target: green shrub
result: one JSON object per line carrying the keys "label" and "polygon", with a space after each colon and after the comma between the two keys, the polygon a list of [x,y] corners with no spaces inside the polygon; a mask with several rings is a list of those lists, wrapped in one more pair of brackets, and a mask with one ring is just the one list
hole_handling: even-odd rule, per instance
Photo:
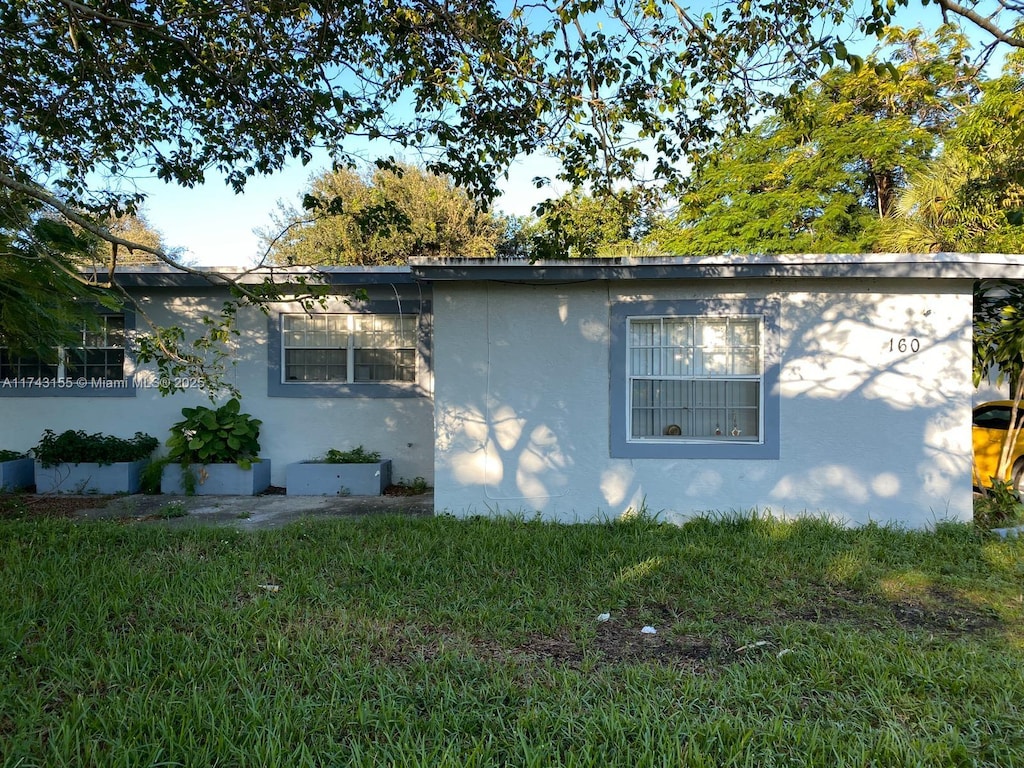
{"label": "green shrub", "polygon": [[157,439],[147,434],[136,432],[134,438],[121,438],[100,433],[89,434],[80,430],[68,430],[58,435],[48,428],[43,434],[39,443],[32,452],[37,460],[46,468],[61,464],[95,463],[105,465],[121,462],[130,462],[148,458],[159,444]]}
{"label": "green shrub", "polygon": [[182,409],[183,420],[171,426],[171,436],[167,441],[169,461],[187,466],[193,464],[236,463],[241,469],[249,469],[258,456],[260,450],[259,437],[261,421],[240,411],[240,403],[236,397],[216,409],[203,406]]}
{"label": "green shrub", "polygon": [[982,495],[975,498],[974,503],[974,521],[976,526],[985,530],[1019,522],[1024,515],[1024,507],[1012,485],[1003,481],[993,478],[992,487],[983,491]]}
{"label": "green shrub", "polygon": [[321,461],[322,463],[337,464],[367,464],[376,463],[381,460],[381,454],[378,452],[368,452],[360,445],[353,449],[343,451],[336,449],[329,449]]}
{"label": "green shrub", "polygon": [[27,457],[26,454],[20,452],[4,449],[6,450],[0,450],[0,462],[11,461]]}

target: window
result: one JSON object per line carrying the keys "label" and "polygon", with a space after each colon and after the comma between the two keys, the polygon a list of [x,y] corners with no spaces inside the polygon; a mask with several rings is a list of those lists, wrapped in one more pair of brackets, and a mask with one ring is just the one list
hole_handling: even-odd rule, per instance
{"label": "window", "polygon": [[126,376],[126,332],[134,327],[134,312],[120,314],[104,314],[99,316],[96,323],[79,330],[77,341],[57,349],[55,359],[43,360],[36,356],[12,354],[7,348],[0,348],[0,395],[9,396],[75,394],[92,396],[99,394],[130,396],[134,394],[134,387]]}
{"label": "window", "polygon": [[387,315],[336,314],[332,315],[282,315],[282,327],[285,382],[415,382],[416,331],[417,316]]}
{"label": "window", "polygon": [[[973,425],[980,428],[995,430],[1008,430],[1010,426],[1011,407],[1004,405],[985,405],[975,409],[973,416]],[[1024,411],[1018,411],[1018,424],[1024,425]]]}
{"label": "window", "polygon": [[369,300],[362,303],[356,311],[331,313],[284,312],[268,319],[268,397],[420,397],[428,395],[430,339],[430,303],[418,298],[407,302],[419,311],[408,312],[400,301]]}
{"label": "window", "polygon": [[111,381],[124,380],[125,346],[125,321],[123,315],[104,315],[99,320],[99,325],[95,330],[83,329],[81,345],[65,348],[64,366],[66,376]]}
{"label": "window", "polygon": [[59,375],[59,367],[57,363],[48,363],[33,355],[14,355],[6,348],[0,347],[0,380],[11,380],[56,379]]}
{"label": "window", "polygon": [[723,440],[759,441],[761,433],[761,317],[702,318],[698,317],[629,317],[628,321],[629,436],[631,440],[666,440],[670,441]]}
{"label": "window", "polygon": [[119,381],[124,379],[125,345],[125,320],[123,315],[105,315],[100,317],[96,328],[84,328],[79,332],[81,343],[59,348],[56,363],[45,362],[34,356],[13,356],[5,349],[0,349],[0,379],[48,379],[83,378],[87,380]]}
{"label": "window", "polygon": [[778,364],[775,340],[777,310],[773,303],[757,299],[743,300],[708,299],[619,303],[612,306],[611,392],[611,456],[616,457],[655,458],[777,458],[779,445],[777,380]]}

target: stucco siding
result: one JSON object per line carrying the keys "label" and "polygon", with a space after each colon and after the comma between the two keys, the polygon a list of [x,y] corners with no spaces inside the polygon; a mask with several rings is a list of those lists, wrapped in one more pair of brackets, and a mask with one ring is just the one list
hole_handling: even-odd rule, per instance
{"label": "stucco siding", "polygon": [[[569,285],[508,285],[496,283],[435,283],[436,505],[458,515],[516,511],[565,521],[617,517],[644,507],[669,519],[683,519],[697,512],[769,509],[780,515],[826,515],[845,522],[896,521],[918,528],[943,518],[970,519],[971,297],[970,280],[872,279],[813,280],[596,281]],[[610,308],[614,303],[710,298],[769,298],[779,305],[779,459],[611,459],[609,448],[610,409],[625,407],[609,400]]]}
{"label": "stucco siding", "polygon": [[[429,388],[432,384],[428,371],[421,378],[422,396],[394,398],[268,396],[268,319],[260,310],[245,307],[238,312],[237,325],[240,335],[229,343],[230,361],[226,377],[242,394],[242,410],[261,420],[261,455],[272,460],[272,484],[284,486],[286,464],[315,458],[330,448],[346,449],[360,445],[393,460],[394,479],[422,477],[433,482],[433,409]],[[126,371],[136,382],[135,396],[114,398],[68,396],[0,397],[0,447],[23,451],[35,446],[45,428],[59,432],[70,428],[130,437],[136,431],[146,432],[165,442],[171,425],[180,419],[183,406],[210,405],[210,399],[193,389],[163,397],[156,388],[145,384],[152,379],[152,370],[142,367],[135,371],[129,364]],[[201,316],[216,316],[228,296],[223,290],[191,288],[184,296],[180,289],[140,288],[135,297],[141,311],[137,317],[138,331],[146,330],[145,315],[158,325],[181,325],[190,339],[201,330]],[[345,311],[346,306],[341,298],[332,301],[325,311]],[[385,298],[394,291],[387,285],[379,291]],[[416,302],[409,301],[407,311],[416,312]]]}

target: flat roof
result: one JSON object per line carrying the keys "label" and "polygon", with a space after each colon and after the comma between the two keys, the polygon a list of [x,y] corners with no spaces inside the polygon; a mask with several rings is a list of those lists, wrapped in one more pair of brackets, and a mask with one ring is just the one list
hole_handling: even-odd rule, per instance
{"label": "flat roof", "polygon": [[[157,287],[176,288],[224,285],[231,279],[245,285],[257,285],[265,281],[282,282],[302,277],[329,285],[348,286],[454,281],[578,282],[600,280],[751,278],[865,278],[1024,279],[1024,254],[939,253],[923,254],[866,253],[862,254],[787,254],[775,255],[739,254],[708,257],[684,256],[657,256],[551,260],[458,258],[450,259],[414,257],[407,266],[341,266],[305,267],[273,266],[250,269],[207,267],[183,270],[164,265],[125,266],[116,272],[119,283],[126,287]],[[104,282],[106,272],[89,273]]]}
{"label": "flat roof", "polygon": [[[412,284],[416,282],[408,266],[376,266],[372,267],[350,266],[301,267],[275,266],[246,269],[235,267],[202,267],[186,269],[178,269],[165,265],[128,265],[117,269],[115,275],[119,284],[125,287],[164,287],[169,288],[222,286],[233,280],[243,285],[259,285],[268,280],[272,282],[284,282],[301,277],[308,279],[314,284],[323,283],[330,285],[357,286],[381,284]],[[107,281],[109,274],[105,271],[87,274],[101,281]]]}
{"label": "flat roof", "polygon": [[937,253],[920,254],[866,253],[862,254],[790,254],[772,255],[738,254],[708,257],[680,256],[624,257],[534,261],[524,259],[433,259],[415,258],[410,261],[413,276],[430,281],[465,281],[486,280],[550,282],[602,280],[745,278],[803,277],[812,278],[870,277],[875,278],[1012,279],[1024,279],[1024,254]]}

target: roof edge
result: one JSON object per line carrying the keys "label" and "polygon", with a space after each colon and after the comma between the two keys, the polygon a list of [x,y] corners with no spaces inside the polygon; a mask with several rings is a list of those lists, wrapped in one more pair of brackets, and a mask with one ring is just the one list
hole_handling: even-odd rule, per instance
{"label": "roof edge", "polygon": [[[148,287],[182,288],[187,287],[225,287],[233,281],[243,285],[259,285],[268,281],[275,284],[285,283],[303,278],[313,284],[326,284],[332,286],[357,286],[381,284],[411,284],[416,282],[409,266],[342,267],[338,266],[312,267],[266,267],[255,269],[243,269],[236,267],[201,267],[188,270],[178,269],[165,265],[145,265],[118,269],[115,273],[115,278],[119,285],[127,288]],[[106,283],[111,278],[107,271],[87,273],[88,279]]]}
{"label": "roof edge", "polygon": [[1024,279],[1024,256],[1017,254],[972,254],[950,253],[917,254],[868,253],[864,254],[791,254],[769,255],[741,254],[710,257],[627,257],[531,261],[524,259],[435,259],[415,258],[410,261],[413,276],[428,281],[516,281],[551,282],[626,279],[800,278],[867,278]]}

